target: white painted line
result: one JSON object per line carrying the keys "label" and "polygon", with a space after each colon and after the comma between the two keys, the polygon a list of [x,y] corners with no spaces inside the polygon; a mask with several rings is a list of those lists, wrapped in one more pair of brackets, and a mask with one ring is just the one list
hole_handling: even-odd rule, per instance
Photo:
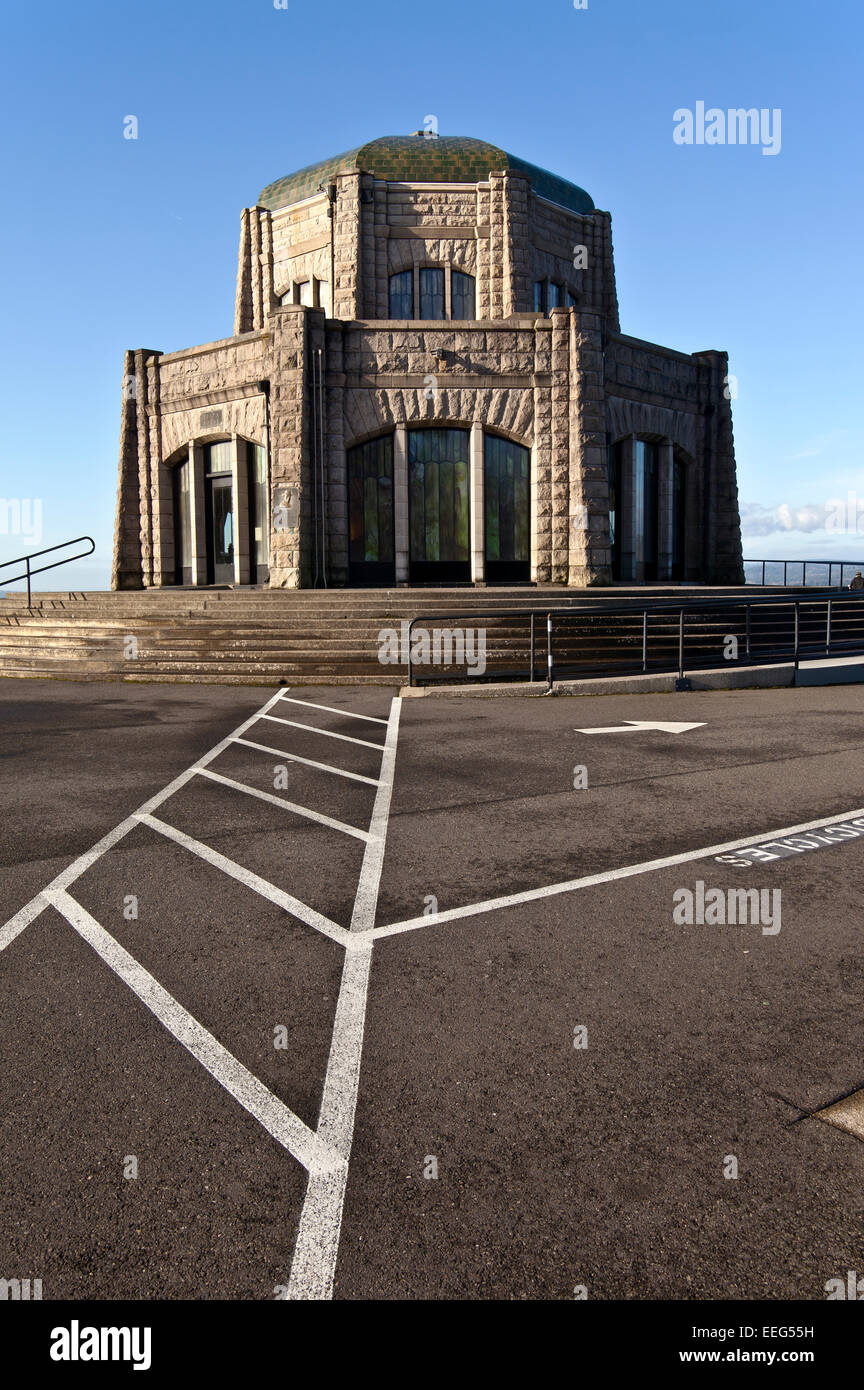
{"label": "white painted line", "polygon": [[253,787],[208,769],[199,769],[198,774],[228,787],[273,804],[330,828],[365,841],[370,839],[369,832],[340,821],[276,795]]}
{"label": "white painted line", "polygon": [[701,727],[705,727],[705,722],[672,722],[650,721],[631,721],[627,720],[622,725],[601,727],[579,728],[573,730],[587,735],[602,734],[612,734],[628,732],[659,731],[677,735]]}
{"label": "white painted line", "polygon": [[376,909],[393,786],[401,700],[397,697],[392,700],[381,768],[381,777],[370,826],[371,838],[365,852],[352,915],[352,932],[363,933],[351,939],[356,943],[345,959],[317,1132],[343,1156],[344,1168],[325,1177],[310,1176],[299,1225],[287,1294],[290,1300],[329,1299],[332,1295],[359,1084],[364,1029],[372,951],[372,931]]}
{"label": "white painted line", "polygon": [[370,839],[365,850],[351,923],[351,931],[368,931],[374,926],[395,771],[395,761],[402,699],[395,697],[392,702],[380,771],[380,782],[376,795],[370,825]]}
{"label": "white painted line", "polygon": [[370,716],[345,709],[327,706],[282,695],[282,701],[333,713],[347,717],[363,720],[386,726],[389,720],[383,718]]}
{"label": "white painted line", "polygon": [[[73,883],[138,824],[138,817],[152,811],[189,781],[194,775],[227,748],[281,698],[282,691],[277,691],[264,705],[194,764],[105,835],[88,851],[76,859],[53,879],[44,891],[68,888]],[[38,894],[0,929],[0,949],[9,944],[44,908],[43,894]],[[23,916],[34,909],[28,918]],[[11,932],[7,940],[7,930]]]}
{"label": "white painted line", "polygon": [[15,914],[0,930],[0,951],[5,949],[29,924],[49,906],[48,899],[41,894],[35,897]]}
{"label": "white painted line", "polygon": [[357,1099],[372,949],[372,941],[366,941],[362,948],[346,954],[318,1127],[318,1135],[329,1142],[343,1158],[344,1167],[325,1175],[310,1175],[299,1224],[286,1297],[291,1300],[324,1300],[332,1297]]}
{"label": "white painted line", "polygon": [[384,745],[311,726],[295,721],[284,719],[266,714],[261,717],[281,724],[338,740],[374,749],[378,752],[382,752]]}
{"label": "white painted line", "polygon": [[531,902],[608,882],[658,871],[673,866],[706,859],[718,854],[753,846],[784,836],[801,833],[863,815],[864,809],[840,814],[789,827],[707,847],[554,884],[482,901],[373,929],[367,933],[375,940],[436,924],[482,914]]}
{"label": "white painted line", "polygon": [[285,910],[293,916],[343,945],[347,945],[351,934],[345,929],[283,890],[203,843],[194,839],[166,822],[147,814],[142,814],[136,817],[139,823],[146,825],[185,848],[224,873]]}
{"label": "white painted line", "polygon": [[64,891],[51,889],[45,895],[70,924],[181,1044],[251,1116],[312,1174],[331,1174],[344,1166],[344,1160],[234,1057],[221,1043],[174,999],[143,966],[132,957],[77,901]]}
{"label": "white painted line", "polygon": [[378,779],[369,777],[337,767],[325,764],[243,738],[237,738],[232,741],[247,746],[314,769],[330,773],[371,786],[378,786]]}

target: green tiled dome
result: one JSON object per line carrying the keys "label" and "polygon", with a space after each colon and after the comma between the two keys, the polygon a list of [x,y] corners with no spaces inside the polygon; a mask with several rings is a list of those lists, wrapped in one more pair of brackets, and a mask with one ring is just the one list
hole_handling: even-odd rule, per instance
{"label": "green tiled dome", "polygon": [[579,213],[593,212],[594,204],[588,193],[574,184],[484,141],[462,136],[441,136],[430,138],[420,135],[382,137],[339,155],[306,167],[267,186],[259,196],[258,205],[271,210],[287,206],[311,195],[341,172],[363,171],[387,181],[474,183],[486,180],[490,172],[508,168],[527,176],[536,194]]}

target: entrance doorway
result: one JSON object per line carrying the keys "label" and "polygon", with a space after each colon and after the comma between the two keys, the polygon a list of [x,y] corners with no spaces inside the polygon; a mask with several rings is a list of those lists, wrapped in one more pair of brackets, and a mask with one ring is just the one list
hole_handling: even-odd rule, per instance
{"label": "entrance doorway", "polygon": [[207,543],[208,582],[216,584],[232,584],[235,578],[235,523],[232,466],[232,443],[225,442],[206,446],[205,451],[205,496]]}
{"label": "entrance doorway", "polygon": [[465,582],[470,580],[469,461],[470,431],[458,428],[427,428],[408,430],[408,466],[410,533],[410,577],[413,582]]}
{"label": "entrance doorway", "polygon": [[500,436],[486,435],[484,444],[485,458],[485,573],[488,582],[527,582],[530,578],[530,454],[527,448]]}
{"label": "entrance doorway", "polygon": [[347,471],[349,498],[349,576],[351,585],[388,586],[395,583],[393,435],[386,435],[352,448],[347,452]]}

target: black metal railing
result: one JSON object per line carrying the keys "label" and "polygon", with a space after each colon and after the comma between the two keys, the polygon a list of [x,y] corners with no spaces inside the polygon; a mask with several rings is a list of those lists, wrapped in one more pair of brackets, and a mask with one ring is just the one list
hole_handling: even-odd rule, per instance
{"label": "black metal railing", "polygon": [[[95,543],[90,536],[82,536],[61,544],[50,547],[10,561],[0,563],[0,584],[4,585],[26,580],[27,588],[27,607],[31,608],[31,577],[92,554],[95,550]],[[77,554],[65,557],[48,565],[33,568],[30,563],[34,559],[81,543],[86,541],[90,548]],[[1,572],[10,566],[24,564],[25,568],[20,574],[4,577]]]}
{"label": "black metal railing", "polygon": [[[781,584],[785,587],[790,584],[794,587],[808,587],[807,573],[809,566],[812,585],[822,587],[844,587],[847,573],[851,576],[860,571],[864,574],[864,561],[858,562],[831,560],[813,560],[745,559],[743,563],[745,568],[745,582],[752,585]],[[782,566],[782,579],[766,578],[767,567],[773,567],[777,574]],[[756,567],[756,577],[752,577],[752,570],[748,572],[747,566]],[[790,577],[790,570],[799,569],[799,575]],[[822,577],[812,578],[816,570],[821,571]]]}
{"label": "black metal railing", "polygon": [[[535,681],[538,671],[550,691],[556,679],[584,679],[600,676],[675,672],[683,684],[686,671],[778,664],[834,655],[864,652],[864,593],[838,589],[810,597],[801,593],[785,596],[617,603],[603,601],[559,607],[438,614],[414,617],[407,625],[408,686],[466,679]],[[426,637],[415,644],[415,633],[425,629]],[[545,652],[539,650],[545,630]]]}

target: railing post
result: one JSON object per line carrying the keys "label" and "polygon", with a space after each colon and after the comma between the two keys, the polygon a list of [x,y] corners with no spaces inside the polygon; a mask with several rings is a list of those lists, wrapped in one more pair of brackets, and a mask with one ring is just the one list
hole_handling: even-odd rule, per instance
{"label": "railing post", "polygon": [[643,672],[647,672],[647,634],[648,614],[646,608],[643,612],[642,652],[642,658]]}
{"label": "railing post", "polygon": [[765,585],[765,572],[766,562],[764,559],[762,562],[762,579],[761,583],[763,588]]}
{"label": "railing post", "polygon": [[679,679],[683,681],[684,673],[684,612],[683,608],[679,610]]}
{"label": "railing post", "polygon": [[27,587],[28,611],[31,607],[31,584],[30,561],[29,555],[26,559],[26,579]]}
{"label": "railing post", "polygon": [[784,560],[783,583],[784,589],[787,585],[787,570],[788,562]]}
{"label": "railing post", "polygon": [[408,630],[408,684],[410,689],[413,685],[413,671],[412,656],[411,631],[414,620],[410,620]]}
{"label": "railing post", "polygon": [[799,663],[799,626],[800,622],[799,615],[799,603],[796,601],[794,605],[795,612],[794,635],[794,665],[797,673]]}
{"label": "railing post", "polygon": [[550,692],[553,686],[553,664],[552,641],[552,615],[549,611],[547,614],[547,687]]}
{"label": "railing post", "polygon": [[832,607],[832,599],[828,597],[827,604],[826,637],[826,655],[830,655],[831,639]]}
{"label": "railing post", "polygon": [[533,609],[530,614],[530,662],[529,683],[533,683],[534,678],[535,658],[535,617]]}
{"label": "railing post", "polygon": [[745,610],[746,612],[746,657],[748,664],[752,664],[751,649],[751,607],[748,603]]}

